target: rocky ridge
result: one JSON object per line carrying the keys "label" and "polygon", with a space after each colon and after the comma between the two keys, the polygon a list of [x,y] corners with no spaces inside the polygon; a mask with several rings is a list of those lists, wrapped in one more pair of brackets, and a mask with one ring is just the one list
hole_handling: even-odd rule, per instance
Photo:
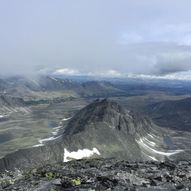
{"label": "rocky ridge", "polygon": [[63,163],[52,165],[46,165],[40,168],[30,170],[23,173],[19,172],[15,174],[8,172],[0,175],[0,190],[9,191],[59,191],[63,190],[68,191],[92,191],[111,190],[120,191],[124,190],[128,191],[139,191],[166,190],[171,191],[180,190],[184,191],[191,190],[191,162],[187,161],[171,162],[173,161],[163,162],[135,162],[121,161],[114,159],[91,159],[87,160],[83,159],[83,160],[72,161],[67,163]]}

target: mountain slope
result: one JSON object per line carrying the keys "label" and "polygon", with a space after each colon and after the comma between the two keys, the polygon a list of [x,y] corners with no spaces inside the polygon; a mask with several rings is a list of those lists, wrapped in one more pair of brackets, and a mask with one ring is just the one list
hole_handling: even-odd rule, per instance
{"label": "mountain slope", "polygon": [[191,131],[191,98],[185,98],[185,99],[170,101],[165,101],[153,104],[148,107],[148,111],[150,115],[157,124],[161,126],[167,126],[174,129],[184,131],[184,130]]}
{"label": "mountain slope", "polygon": [[[32,166],[41,165],[45,163],[60,162],[66,162],[75,159],[94,157],[102,157],[106,158],[113,157],[130,161],[138,161],[151,160],[162,161],[175,155],[182,151],[172,149],[165,140],[167,137],[164,130],[158,127],[150,120],[138,114],[125,109],[117,103],[107,99],[102,100],[97,100],[78,112],[69,122],[65,129],[63,129],[64,133],[48,144],[35,148],[22,150],[15,153],[11,154],[0,160],[0,169],[7,169],[31,167]],[[172,140],[168,137],[168,142]]]}
{"label": "mountain slope", "polygon": [[20,111],[25,113],[26,112],[30,112],[28,111],[30,110],[25,107],[26,106],[24,100],[22,98],[14,97],[6,95],[0,95],[0,116],[3,116],[0,118],[3,118],[4,114],[6,115],[12,112],[15,112]]}
{"label": "mountain slope", "polygon": [[165,140],[168,137],[162,129],[157,126],[149,119],[131,111],[126,110],[116,102],[105,99],[103,100],[97,100],[83,109],[73,117],[66,128],[65,127],[64,138],[65,144],[70,151],[85,148],[91,149],[96,147],[103,157],[116,157],[131,160],[165,160],[166,157],[169,157],[180,151],[167,151],[171,149]]}

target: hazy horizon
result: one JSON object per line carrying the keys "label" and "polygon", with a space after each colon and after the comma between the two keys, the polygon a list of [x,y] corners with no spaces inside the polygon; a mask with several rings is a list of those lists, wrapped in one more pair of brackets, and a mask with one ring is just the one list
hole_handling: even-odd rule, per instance
{"label": "hazy horizon", "polygon": [[190,10],[191,5],[191,1],[187,0],[154,0],[137,0],[129,1],[121,0],[117,1],[111,0],[95,0],[91,1],[85,0],[76,1],[72,0],[58,0],[54,1],[46,0],[36,1],[38,0],[29,1],[19,0],[15,1],[8,0],[0,2],[0,22],[1,26],[0,37],[0,59],[1,75],[26,74],[54,72],[62,71],[62,73],[71,75],[86,74],[98,74],[114,76],[119,76],[130,73],[137,74],[162,75],[170,75],[177,72],[185,72],[191,70],[191,14]]}

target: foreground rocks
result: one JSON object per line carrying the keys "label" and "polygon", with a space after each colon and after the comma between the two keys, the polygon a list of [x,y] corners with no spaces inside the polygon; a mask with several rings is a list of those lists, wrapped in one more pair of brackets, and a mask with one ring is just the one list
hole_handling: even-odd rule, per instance
{"label": "foreground rocks", "polygon": [[117,191],[126,190],[133,191],[135,190],[140,191],[163,190],[171,191],[178,190],[191,190],[191,162],[187,161],[173,162],[168,162],[160,163],[160,162],[130,163],[126,161],[118,161],[114,159],[92,159],[88,160],[81,160],[68,162],[63,164],[47,165],[43,167],[25,172],[22,173],[18,171],[13,173],[9,172],[0,175],[1,176],[0,183],[1,185],[0,190],[9,191],[58,191],[62,190],[71,191],[77,190],[82,191],[116,190]]}

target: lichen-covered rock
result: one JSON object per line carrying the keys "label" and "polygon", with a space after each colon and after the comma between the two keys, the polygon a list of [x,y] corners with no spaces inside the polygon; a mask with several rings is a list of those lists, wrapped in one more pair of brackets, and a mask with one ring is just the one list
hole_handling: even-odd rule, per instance
{"label": "lichen-covered rock", "polygon": [[52,165],[46,165],[37,169],[32,169],[29,171],[23,172],[20,178],[16,178],[16,174],[8,172],[0,176],[3,177],[7,177],[7,180],[14,182],[5,186],[2,184],[0,190],[7,191],[59,191],[63,190],[70,191],[96,191],[111,190],[120,191],[124,190],[149,191],[157,190],[172,191],[178,190],[187,191],[191,190],[191,181],[190,177],[191,169],[191,162],[187,161],[173,162],[135,162],[121,161],[114,159],[91,159],[87,160],[83,160],[73,161],[65,163]]}

